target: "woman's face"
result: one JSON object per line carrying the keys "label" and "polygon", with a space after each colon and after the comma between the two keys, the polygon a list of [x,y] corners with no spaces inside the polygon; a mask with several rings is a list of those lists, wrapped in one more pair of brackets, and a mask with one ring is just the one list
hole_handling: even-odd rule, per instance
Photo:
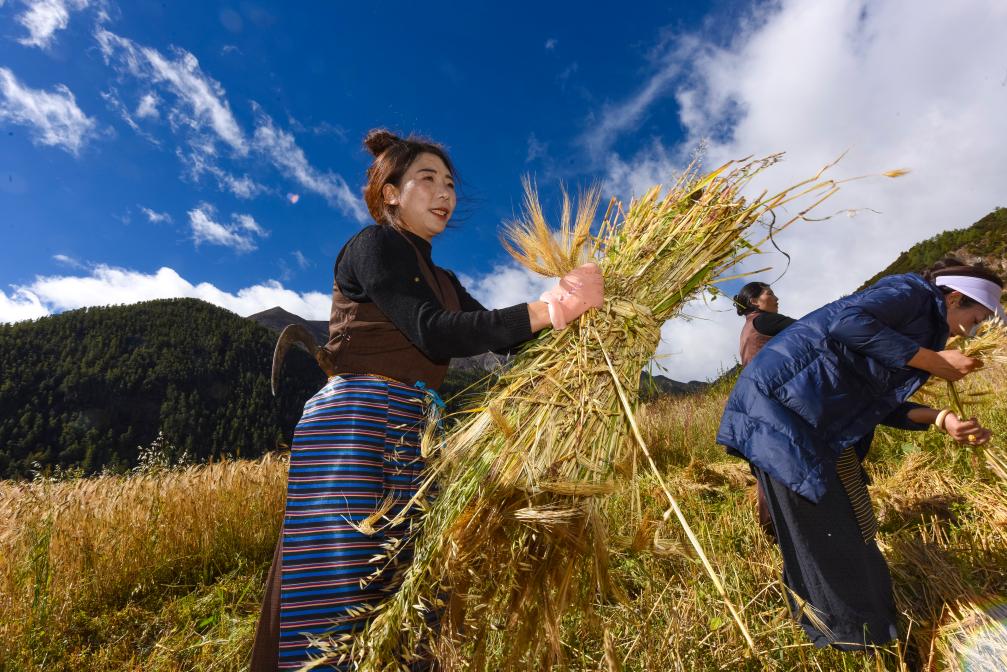
{"label": "woman's face", "polygon": [[434,154],[424,153],[419,155],[406,171],[399,187],[389,184],[384,185],[383,191],[386,202],[398,206],[398,216],[404,228],[429,242],[437,235],[443,231],[451,217],[456,205],[456,197],[453,177],[440,157]]}
{"label": "woman's face", "polygon": [[945,296],[947,307],[947,321],[951,335],[970,335],[977,325],[994,314],[991,310],[980,304],[973,302],[968,307],[961,307],[963,296],[959,291],[953,291]]}
{"label": "woman's face", "polygon": [[763,291],[753,302],[754,307],[761,311],[771,313],[778,313],[778,299],[771,288],[766,287]]}

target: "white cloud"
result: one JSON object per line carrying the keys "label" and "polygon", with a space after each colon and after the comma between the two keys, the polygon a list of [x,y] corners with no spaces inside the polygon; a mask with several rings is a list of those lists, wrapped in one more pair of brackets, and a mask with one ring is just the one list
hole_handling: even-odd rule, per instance
{"label": "white cloud", "polygon": [[[141,80],[148,85],[159,84],[168,89],[179,101],[172,111],[175,122],[198,132],[207,129],[239,155],[247,154],[247,142],[226,98],[226,94],[221,84],[203,72],[196,57],[182,48],[174,48],[174,58],[167,57],[158,50],[140,45],[129,39],[117,35],[100,26],[96,30],[95,35],[107,63],[114,62],[119,69]],[[153,109],[148,102],[146,111]],[[140,103],[142,109],[146,97]]]}
{"label": "white cloud", "polygon": [[642,120],[648,112],[651,105],[669,92],[681,71],[683,58],[692,48],[692,38],[682,38],[680,42],[673,42],[669,47],[664,44],[665,40],[658,46],[652,59],[656,65],[653,74],[627,99],[615,104],[608,104],[604,106],[597,121],[591,125],[581,137],[580,142],[593,159],[603,159],[619,135],[628,132],[636,132]]}
{"label": "white cloud", "polygon": [[154,93],[147,93],[142,97],[137,106],[135,113],[137,117],[154,119],[159,118],[160,114],[158,109],[159,99]]}
{"label": "white cloud", "polygon": [[153,274],[99,264],[88,276],[39,276],[31,284],[16,288],[10,298],[0,290],[0,322],[12,322],[39,317],[61,311],[96,305],[128,304],[155,299],[190,297],[204,300],[244,316],[277,306],[310,320],[327,320],[332,296],[318,292],[300,293],[286,288],[276,281],[267,281],[231,292],[220,289],[209,283],[194,284],[183,278],[174,269],[163,267]]}
{"label": "white cloud", "polygon": [[23,0],[27,9],[17,17],[17,21],[28,31],[28,36],[18,40],[22,45],[46,48],[51,44],[57,31],[65,29],[69,25],[70,12],[82,10],[89,4],[88,0]]}
{"label": "white cloud", "polygon": [[260,151],[285,175],[296,182],[304,189],[322,196],[332,205],[362,223],[368,219],[367,211],[360,197],[351,191],[342,177],[330,172],[322,172],[310,165],[302,149],[297,145],[293,135],[276,127],[271,118],[259,109],[258,114],[258,125],[254,134],[254,145]]}
{"label": "white cloud", "polygon": [[39,297],[28,290],[21,288],[16,288],[10,297],[0,289],[0,323],[13,322],[39,318],[51,313],[42,303]]}
{"label": "white cloud", "polygon": [[[297,183],[303,189],[322,196],[331,204],[361,223],[367,220],[367,212],[360,197],[352,192],[341,175],[313,167],[292,134],[276,126],[271,118],[253,103],[257,124],[251,139],[247,138],[231,109],[222,85],[202,70],[196,57],[186,50],[174,47],[170,58],[159,51],[115,34],[100,26],[94,32],[106,62],[113,64],[120,72],[140,80],[146,88],[157,87],[170,93],[176,102],[166,110],[165,117],[175,132],[186,134],[188,149],[178,148],[176,154],[196,181],[204,174],[212,174],[220,188],[240,198],[250,199],[269,190],[247,175],[236,175],[222,168],[218,142],[231,150],[232,158],[247,159],[251,155],[264,158],[287,178]],[[141,119],[157,119],[164,101],[152,89],[139,100],[135,115]],[[119,110],[136,131],[138,126],[128,114]]]}
{"label": "white cloud", "polygon": [[257,236],[265,236],[269,234],[259,225],[251,215],[245,214],[234,214],[232,217],[236,225],[241,229]]}
{"label": "white cloud", "polygon": [[243,214],[232,214],[232,223],[226,224],[216,221],[215,209],[211,205],[203,203],[188,212],[190,226],[194,241],[198,247],[202,242],[229,247],[240,253],[255,250],[256,246],[254,238],[268,235],[266,231],[260,227],[251,215]]}
{"label": "white cloud", "polygon": [[[781,311],[797,317],[852,290],[913,244],[946,229],[967,226],[1005,202],[1007,139],[1002,116],[1007,104],[1001,36],[1007,31],[1007,5],[997,0],[976,0],[931,4],[924,13],[910,0],[873,3],[862,0],[784,1],[759,10],[739,23],[730,45],[716,45],[687,36],[676,43],[687,75],[656,89],[663,95],[673,92],[679,107],[678,118],[664,120],[670,136],[683,126],[689,138],[679,146],[656,151],[651,147],[628,159],[608,154],[609,184],[638,192],[654,179],[666,182],[700,140],[707,139],[706,166],[712,168],[729,159],[787,151],[786,160],[765,173],[754,186],[774,190],[810,176],[845,150],[851,151],[832,174],[840,178],[908,166],[913,173],[897,180],[875,179],[851,183],[818,210],[820,216],[848,209],[874,209],[854,218],[841,217],[827,222],[800,222],[776,240],[794,258],[788,273],[774,288],[781,299]],[[735,358],[740,319],[728,313],[672,331],[662,353],[689,339],[704,345],[703,356],[671,357],[664,362],[675,378],[712,376]],[[679,66],[664,63],[636,97],[612,109],[597,146],[612,147],[612,138],[633,128],[618,120],[641,118],[658,97],[643,95]],[[777,256],[758,259],[755,265],[783,264]]]}
{"label": "white cloud", "polygon": [[76,259],[67,255],[61,254],[55,254],[52,258],[59,263],[74,268],[85,268],[85,265],[80,262]]}
{"label": "white cloud", "polygon": [[311,263],[300,250],[295,250],[292,254],[299,267],[303,270],[311,266]]}
{"label": "white cloud", "polygon": [[460,276],[459,279],[470,294],[487,308],[494,309],[537,300],[542,293],[551,288],[559,281],[555,278],[545,278],[512,262],[496,265],[491,272],[481,277]]}
{"label": "white cloud", "polygon": [[260,184],[247,175],[237,176],[226,171],[216,164],[212,148],[198,147],[193,151],[187,154],[178,147],[176,154],[180,161],[186,165],[189,176],[196,182],[205,174],[209,174],[214,177],[219,188],[230,193],[239,198],[247,200],[267,191],[266,187]]}
{"label": "white cloud", "polygon": [[558,45],[558,40],[555,38],[548,38],[543,46],[547,50],[555,50]]}
{"label": "white cloud", "polygon": [[0,66],[0,119],[31,128],[33,135],[33,141],[38,144],[59,147],[76,156],[94,132],[95,121],[83,113],[76,103],[75,95],[64,85],[58,83],[51,92],[31,88],[23,85],[9,69]]}
{"label": "white cloud", "polygon": [[141,205],[139,208],[143,214],[147,217],[148,221],[152,223],[169,223],[173,221],[172,217],[167,213],[160,213]]}

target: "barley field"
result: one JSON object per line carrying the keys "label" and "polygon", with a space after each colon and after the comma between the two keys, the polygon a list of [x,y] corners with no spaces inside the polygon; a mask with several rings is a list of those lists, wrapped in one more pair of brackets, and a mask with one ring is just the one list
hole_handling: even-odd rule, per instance
{"label": "barley field", "polygon": [[[936,432],[879,431],[867,463],[881,527],[879,542],[891,566],[903,624],[901,641],[871,656],[813,649],[786,614],[779,553],[757,526],[752,478],[744,462],[729,457],[712,440],[730,384],[723,383],[701,394],[659,400],[638,411],[645,440],[735,604],[740,606],[759,653],[754,658],[674,518],[664,519],[667,501],[653,473],[623,474],[618,492],[604,501],[619,597],[568,616],[563,623],[564,670],[998,670],[1007,658],[1007,474],[989,469],[985,455],[955,446]],[[0,671],[245,670],[266,574],[282,516],[286,463],[280,454],[258,460],[178,467],[154,466],[123,476],[37,478],[34,482],[0,484]],[[974,412],[999,435],[994,444],[1007,445],[1007,401],[998,392]],[[977,375],[974,386],[1004,390],[1007,374],[991,370]]]}

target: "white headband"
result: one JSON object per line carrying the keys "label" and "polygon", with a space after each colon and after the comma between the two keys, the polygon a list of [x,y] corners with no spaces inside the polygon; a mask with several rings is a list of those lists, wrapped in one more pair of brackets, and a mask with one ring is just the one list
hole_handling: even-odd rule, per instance
{"label": "white headband", "polygon": [[935,280],[935,284],[956,290],[994,312],[998,319],[1007,324],[1007,316],[1000,302],[1002,290],[996,283],[985,279],[971,276],[951,275],[938,276]]}

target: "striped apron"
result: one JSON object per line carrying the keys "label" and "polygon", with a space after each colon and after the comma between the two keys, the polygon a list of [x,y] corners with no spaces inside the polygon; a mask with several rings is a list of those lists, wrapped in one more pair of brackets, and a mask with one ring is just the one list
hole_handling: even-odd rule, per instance
{"label": "striped apron", "polygon": [[[372,609],[399,587],[403,573],[412,560],[411,533],[419,512],[414,508],[395,527],[386,524],[399,513],[421,485],[424,462],[420,449],[427,393],[421,389],[375,376],[348,374],[334,377],[307,402],[292,442],[282,542],[282,571],[280,601],[279,670],[295,670],[324,654],[310,639],[334,638],[366,628]],[[370,529],[361,530],[361,524],[379,508],[388,513]],[[348,671],[349,664],[330,661],[314,669]],[[393,545],[399,552],[390,554],[388,550]]]}

